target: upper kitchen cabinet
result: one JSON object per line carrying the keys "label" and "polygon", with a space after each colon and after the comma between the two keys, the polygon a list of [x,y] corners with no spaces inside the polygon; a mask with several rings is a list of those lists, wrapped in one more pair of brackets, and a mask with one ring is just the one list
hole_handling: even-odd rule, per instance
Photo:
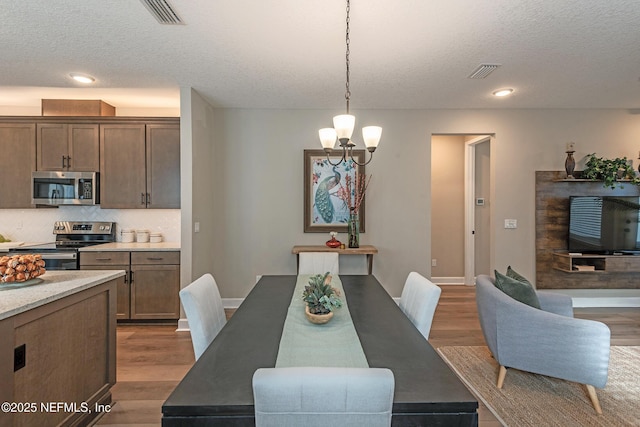
{"label": "upper kitchen cabinet", "polygon": [[179,125],[154,124],[146,126],[146,178],[148,197],[147,203],[149,208],[180,208],[180,130]]}
{"label": "upper kitchen cabinet", "polygon": [[50,123],[38,123],[37,128],[37,171],[65,171],[94,172],[99,170],[99,124],[72,124]]}
{"label": "upper kitchen cabinet", "polygon": [[36,154],[35,139],[36,125],[32,123],[0,123],[0,168],[0,208],[31,208],[31,172],[36,168]]}
{"label": "upper kitchen cabinet", "polygon": [[113,125],[100,125],[100,186],[101,208],[146,208],[145,124],[127,125],[113,124]]}
{"label": "upper kitchen cabinet", "polygon": [[131,125],[110,124],[100,126],[100,136],[101,208],[180,208],[180,139],[179,124],[175,123],[131,124]]}

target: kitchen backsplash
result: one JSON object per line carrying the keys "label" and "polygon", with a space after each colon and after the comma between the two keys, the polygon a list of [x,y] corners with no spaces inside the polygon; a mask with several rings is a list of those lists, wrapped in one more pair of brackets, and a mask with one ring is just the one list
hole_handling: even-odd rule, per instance
{"label": "kitchen backsplash", "polygon": [[180,242],[180,222],[181,218],[179,209],[101,209],[97,206],[62,206],[58,208],[15,209],[0,209],[0,234],[13,241],[30,242],[49,242],[55,240],[53,233],[53,225],[55,221],[107,221],[116,222],[117,241],[121,240],[120,230],[124,228],[143,229],[162,233],[164,242]]}

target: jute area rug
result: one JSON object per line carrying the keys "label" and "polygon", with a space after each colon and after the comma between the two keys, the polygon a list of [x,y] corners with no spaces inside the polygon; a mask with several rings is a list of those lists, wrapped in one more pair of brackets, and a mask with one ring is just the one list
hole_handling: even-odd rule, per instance
{"label": "jute area rug", "polygon": [[511,369],[508,369],[502,390],[496,387],[499,366],[492,356],[487,347],[457,346],[438,348],[440,355],[474,394],[482,401],[503,425],[511,427],[534,426],[580,426],[640,426],[640,347],[624,346],[611,347],[608,382],[605,388],[596,390],[603,411],[603,415],[597,415],[589,399],[584,385],[558,379]]}

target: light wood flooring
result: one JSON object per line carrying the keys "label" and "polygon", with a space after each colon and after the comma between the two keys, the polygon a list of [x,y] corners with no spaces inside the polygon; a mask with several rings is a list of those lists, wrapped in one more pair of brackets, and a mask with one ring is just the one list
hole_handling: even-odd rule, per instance
{"label": "light wood flooring", "polygon": [[[103,426],[159,426],[161,422],[161,405],[193,364],[194,358],[189,334],[175,331],[175,325],[119,325],[117,332],[117,384],[112,388],[113,399],[116,403],[110,413],[104,415],[97,423]],[[433,322],[429,342],[435,347],[468,345],[472,346],[485,345],[477,316],[475,304],[475,288],[463,286],[442,286],[443,290]],[[640,308],[591,308],[575,310],[575,317],[602,321],[610,327],[612,334],[611,345],[640,345]],[[496,427],[501,425],[484,406],[480,403],[479,418],[481,427]],[[228,310],[227,317],[231,316],[234,311]]]}

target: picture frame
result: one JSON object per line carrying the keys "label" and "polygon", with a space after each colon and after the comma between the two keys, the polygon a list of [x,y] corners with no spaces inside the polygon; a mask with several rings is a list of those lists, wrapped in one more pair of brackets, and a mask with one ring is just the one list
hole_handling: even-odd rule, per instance
{"label": "picture frame", "polygon": [[[350,174],[354,180],[356,172],[365,175],[365,167],[358,165],[349,158],[337,166],[330,165],[324,150],[304,150],[304,232],[328,232],[332,231],[347,233],[349,213],[348,207],[336,194],[341,185],[345,187],[345,177]],[[359,212],[359,229],[361,233],[365,232],[365,200],[363,199]],[[365,163],[365,150],[353,150],[353,158],[359,163]],[[342,150],[332,150],[329,154],[332,163],[338,163],[342,157]],[[326,209],[318,210],[319,205],[324,205]],[[336,184],[336,176],[339,176],[339,184]]]}

